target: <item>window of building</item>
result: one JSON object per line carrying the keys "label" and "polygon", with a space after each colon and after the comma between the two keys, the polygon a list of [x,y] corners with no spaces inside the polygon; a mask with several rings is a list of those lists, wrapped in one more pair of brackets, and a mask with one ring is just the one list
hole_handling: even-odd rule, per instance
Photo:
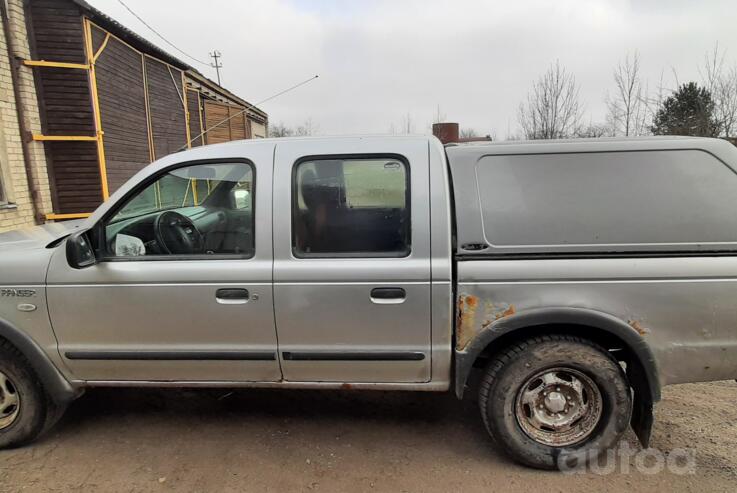
{"label": "window of building", "polygon": [[231,254],[251,257],[254,252],[254,220],[253,215],[254,193],[254,179],[252,165],[244,163],[216,163],[212,164],[199,164],[177,168],[162,175],[151,184],[132,196],[113,216],[105,225],[106,247],[109,255],[116,257]]}
{"label": "window of building", "polygon": [[293,248],[295,255],[302,257],[316,256],[331,257],[339,256],[360,257],[364,256],[401,257],[410,254],[410,203],[409,168],[405,160],[394,157],[372,157],[370,158],[324,159],[298,162],[295,169],[293,188]]}

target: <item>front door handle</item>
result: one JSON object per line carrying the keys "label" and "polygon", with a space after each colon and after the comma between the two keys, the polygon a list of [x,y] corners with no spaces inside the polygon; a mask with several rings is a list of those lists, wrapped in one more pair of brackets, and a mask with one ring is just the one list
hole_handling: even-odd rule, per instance
{"label": "front door handle", "polygon": [[385,287],[383,288],[375,288],[371,290],[371,302],[378,304],[399,304],[404,302],[406,298],[406,293],[405,289],[396,287]]}
{"label": "front door handle", "polygon": [[247,289],[239,288],[221,288],[216,291],[216,301],[221,304],[243,304],[249,301],[249,292]]}

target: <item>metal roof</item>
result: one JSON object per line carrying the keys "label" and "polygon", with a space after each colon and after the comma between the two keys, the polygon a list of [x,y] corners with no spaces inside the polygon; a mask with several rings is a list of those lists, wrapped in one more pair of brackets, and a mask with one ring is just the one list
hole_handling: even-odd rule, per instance
{"label": "metal roof", "polygon": [[70,0],[79,7],[89,19],[140,51],[154,56],[180,69],[190,73],[190,75],[231,99],[261,115],[266,118],[267,114],[247,101],[239,97],[205,76],[196,69],[187,63],[165,51],[90,4],[84,0]]}

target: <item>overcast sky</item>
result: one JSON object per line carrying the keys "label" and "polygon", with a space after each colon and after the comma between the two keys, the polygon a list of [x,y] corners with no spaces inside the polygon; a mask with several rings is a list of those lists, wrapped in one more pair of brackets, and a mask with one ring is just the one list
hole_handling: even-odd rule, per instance
{"label": "overcast sky", "polygon": [[[604,96],[613,89],[612,72],[617,62],[635,49],[639,52],[645,77],[654,91],[663,72],[666,86],[675,86],[673,70],[681,81],[700,80],[698,67],[717,41],[731,63],[737,62],[737,0],[513,0],[509,1],[353,0],[124,0],[128,6],[182,50],[205,61],[213,48],[222,51],[223,85],[253,104],[317,73],[317,80],[262,105],[271,122],[297,126],[310,117],[321,134],[387,133],[410,115],[417,133],[428,132],[439,106],[446,119],[502,139],[518,132],[517,109],[532,83],[556,59],[577,77],[588,121],[603,122],[605,115]],[[119,4],[118,0],[89,0],[94,6],[214,79],[214,70],[184,57],[161,41]]]}

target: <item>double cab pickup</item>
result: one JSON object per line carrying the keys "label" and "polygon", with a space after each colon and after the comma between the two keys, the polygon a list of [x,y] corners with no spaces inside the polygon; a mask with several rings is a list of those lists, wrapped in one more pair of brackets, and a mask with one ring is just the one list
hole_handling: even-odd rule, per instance
{"label": "double cab pickup", "polygon": [[202,147],[167,156],[141,170],[86,219],[0,234],[0,448],[32,442],[83,390],[93,387],[243,387],[368,389],[475,393],[488,432],[503,451],[522,463],[538,468],[557,468],[587,461],[615,445],[630,426],[646,445],[663,385],[737,378],[737,148],[722,140],[680,137],[443,145],[433,137],[418,136],[255,139]]}

